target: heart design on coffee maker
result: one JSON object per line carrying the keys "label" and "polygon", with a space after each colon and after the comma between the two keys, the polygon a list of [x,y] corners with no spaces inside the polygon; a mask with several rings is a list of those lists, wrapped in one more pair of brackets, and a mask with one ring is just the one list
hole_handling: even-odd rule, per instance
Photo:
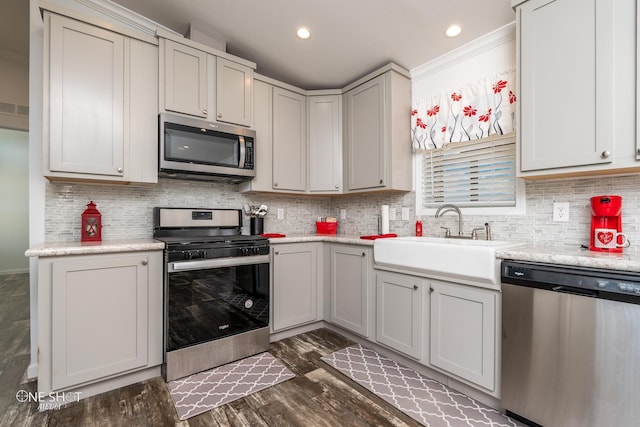
{"label": "heart design on coffee maker", "polygon": [[614,236],[612,232],[598,232],[597,234],[597,238],[602,244],[606,245],[610,243],[613,239]]}

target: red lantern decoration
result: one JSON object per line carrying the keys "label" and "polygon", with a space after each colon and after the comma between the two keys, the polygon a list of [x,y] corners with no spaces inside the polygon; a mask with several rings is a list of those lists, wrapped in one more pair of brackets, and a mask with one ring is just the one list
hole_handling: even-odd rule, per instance
{"label": "red lantern decoration", "polygon": [[81,242],[99,242],[102,240],[101,235],[101,230],[102,226],[101,221],[101,215],[93,201],[90,201],[87,205],[87,209],[82,214],[82,219]]}

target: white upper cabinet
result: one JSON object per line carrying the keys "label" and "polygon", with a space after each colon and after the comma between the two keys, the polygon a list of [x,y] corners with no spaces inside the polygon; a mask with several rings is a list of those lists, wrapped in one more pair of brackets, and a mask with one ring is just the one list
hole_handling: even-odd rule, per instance
{"label": "white upper cabinet", "polygon": [[278,87],[273,87],[273,189],[305,192],[306,188],[307,169],[306,130],[306,97],[297,93]]}
{"label": "white upper cabinet", "polygon": [[216,118],[218,121],[231,123],[250,127],[253,123],[253,70],[249,67],[228,60],[223,58],[217,58],[217,65]]}
{"label": "white upper cabinet", "polygon": [[171,111],[204,118],[210,121],[224,122],[249,127],[253,127],[253,67],[246,64],[256,65],[238,58],[238,62],[219,55],[231,56],[187,39],[173,39],[161,37],[160,43],[163,54],[160,66],[161,84],[160,91],[161,95],[160,110]]}
{"label": "white upper cabinet", "polygon": [[347,191],[396,190],[410,191],[412,187],[412,157],[410,133],[410,120],[409,113],[411,105],[410,92],[410,80],[407,73],[395,66],[389,66],[387,71],[377,76],[369,76],[360,80],[365,81],[350,89],[344,94],[345,120],[345,175]]}
{"label": "white upper cabinet", "polygon": [[640,167],[636,160],[637,151],[635,131],[635,101],[632,89],[635,85],[635,0],[530,0],[517,5],[519,96],[518,142],[519,177],[551,177],[568,174],[581,175],[627,172]]}
{"label": "white upper cabinet", "polygon": [[340,95],[312,95],[307,98],[308,128],[308,141],[309,153],[308,160],[309,192],[314,193],[342,193],[342,100]]}
{"label": "white upper cabinet", "polygon": [[157,46],[101,28],[45,11],[44,17],[45,25],[44,50],[46,58],[44,72],[44,175],[50,179],[93,180],[128,183],[132,182],[157,183]]}
{"label": "white upper cabinet", "polygon": [[208,105],[207,101],[208,93],[207,60],[207,53],[194,48],[177,43],[171,40],[166,40],[164,49],[165,55],[165,79],[164,83],[165,97],[165,109],[171,111],[207,118],[208,114]]}

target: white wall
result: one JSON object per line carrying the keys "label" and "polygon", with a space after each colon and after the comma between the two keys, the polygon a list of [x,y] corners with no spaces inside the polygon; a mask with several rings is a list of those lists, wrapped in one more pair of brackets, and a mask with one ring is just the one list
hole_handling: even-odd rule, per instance
{"label": "white wall", "polygon": [[28,259],[23,255],[28,246],[28,132],[14,130],[0,129],[0,274],[23,273],[28,271]]}

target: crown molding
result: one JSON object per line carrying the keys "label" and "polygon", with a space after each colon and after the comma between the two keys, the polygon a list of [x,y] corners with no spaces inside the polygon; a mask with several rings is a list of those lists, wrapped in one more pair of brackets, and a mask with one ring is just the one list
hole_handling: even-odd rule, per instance
{"label": "crown molding", "polygon": [[433,60],[415,68],[410,71],[412,79],[416,80],[427,74],[435,73],[443,69],[449,68],[503,44],[508,43],[515,40],[515,31],[516,25],[514,21],[468,43],[445,54]]}

